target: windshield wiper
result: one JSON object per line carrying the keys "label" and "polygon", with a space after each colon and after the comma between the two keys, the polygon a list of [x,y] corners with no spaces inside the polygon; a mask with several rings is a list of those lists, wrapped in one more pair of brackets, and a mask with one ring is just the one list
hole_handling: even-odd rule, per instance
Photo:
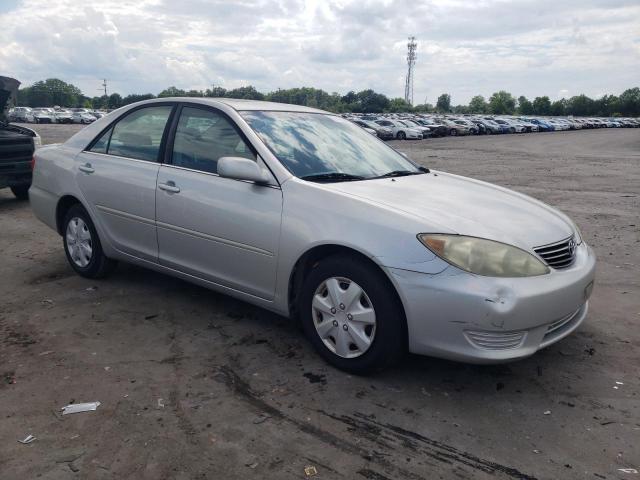
{"label": "windshield wiper", "polygon": [[366,177],[339,172],[331,172],[329,173],[316,174],[306,175],[299,178],[310,181],[349,181],[364,180]]}
{"label": "windshield wiper", "polygon": [[372,178],[384,178],[397,177],[415,175],[421,174],[427,172],[421,171],[417,171],[399,170],[395,170],[379,176]]}

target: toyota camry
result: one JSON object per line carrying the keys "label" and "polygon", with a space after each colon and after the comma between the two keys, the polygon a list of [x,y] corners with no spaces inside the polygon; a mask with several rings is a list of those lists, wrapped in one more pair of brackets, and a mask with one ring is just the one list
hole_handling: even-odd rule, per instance
{"label": "toyota camry", "polygon": [[383,367],[409,352],[475,363],[499,362],[524,358],[572,333],[585,319],[594,278],[595,258],[573,221],[558,210],[525,195],[480,181],[430,169],[414,162],[348,120],[323,111],[300,106],[245,100],[202,98],[162,98],[129,105],[99,119],[60,145],[43,147],[36,152],[30,199],[36,216],[60,234],[68,263],[80,275],[91,278],[106,276],[119,261],[133,263],[195,283],[299,320],[311,343],[325,360],[340,369],[360,373]]}

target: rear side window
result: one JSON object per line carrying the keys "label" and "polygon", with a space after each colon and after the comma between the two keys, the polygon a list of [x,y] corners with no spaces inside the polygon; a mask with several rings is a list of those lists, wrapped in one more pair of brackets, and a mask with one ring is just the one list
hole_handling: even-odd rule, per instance
{"label": "rear side window", "polygon": [[[162,138],[166,124],[173,106],[156,106],[154,107],[147,107],[136,110],[117,122],[113,128],[107,151],[108,154],[149,161],[157,161]],[[102,138],[96,144],[101,142]]]}
{"label": "rear side window", "polygon": [[175,135],[172,158],[172,165],[212,173],[217,173],[217,163],[219,158],[227,156],[243,157],[256,161],[256,156],[238,133],[231,122],[223,115],[214,111],[189,107],[184,107],[181,112]]}

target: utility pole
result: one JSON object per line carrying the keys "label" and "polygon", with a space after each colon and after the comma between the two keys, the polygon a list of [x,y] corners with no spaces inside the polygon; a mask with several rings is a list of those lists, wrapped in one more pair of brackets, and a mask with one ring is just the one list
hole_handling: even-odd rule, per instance
{"label": "utility pole", "polygon": [[105,79],[103,79],[102,87],[104,88],[104,96],[107,96],[107,80]]}
{"label": "utility pole", "polygon": [[408,67],[405,84],[405,101],[411,105],[413,105],[414,88],[413,89],[414,75],[414,69],[417,56],[417,44],[415,40],[415,36],[408,37],[407,49],[408,47],[407,59],[407,63]]}

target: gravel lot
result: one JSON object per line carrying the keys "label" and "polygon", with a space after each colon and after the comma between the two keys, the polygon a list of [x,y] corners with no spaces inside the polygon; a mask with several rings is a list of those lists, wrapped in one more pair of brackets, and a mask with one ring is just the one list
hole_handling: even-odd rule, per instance
{"label": "gravel lot", "polygon": [[[573,335],[527,360],[500,366],[473,366],[412,356],[397,368],[366,378],[350,376],[324,365],[290,320],[167,276],[124,265],[105,281],[90,281],[75,275],[66,262],[60,237],[34,219],[28,204],[15,200],[7,189],[0,191],[0,293],[0,479],[130,478],[163,479],[307,478],[305,467],[314,466],[318,473],[312,478],[415,479],[455,478],[502,479],[640,479],[640,475],[618,470],[640,466],[640,130],[609,129],[559,133],[440,139],[412,142],[394,142],[394,146],[425,165],[498,183],[546,201],[574,217],[599,258],[598,275],[587,322]],[[45,144],[64,140],[79,126],[37,125]],[[98,411],[61,417],[59,409],[70,402],[101,401]],[[38,439],[27,446],[17,442],[30,433]]]}

